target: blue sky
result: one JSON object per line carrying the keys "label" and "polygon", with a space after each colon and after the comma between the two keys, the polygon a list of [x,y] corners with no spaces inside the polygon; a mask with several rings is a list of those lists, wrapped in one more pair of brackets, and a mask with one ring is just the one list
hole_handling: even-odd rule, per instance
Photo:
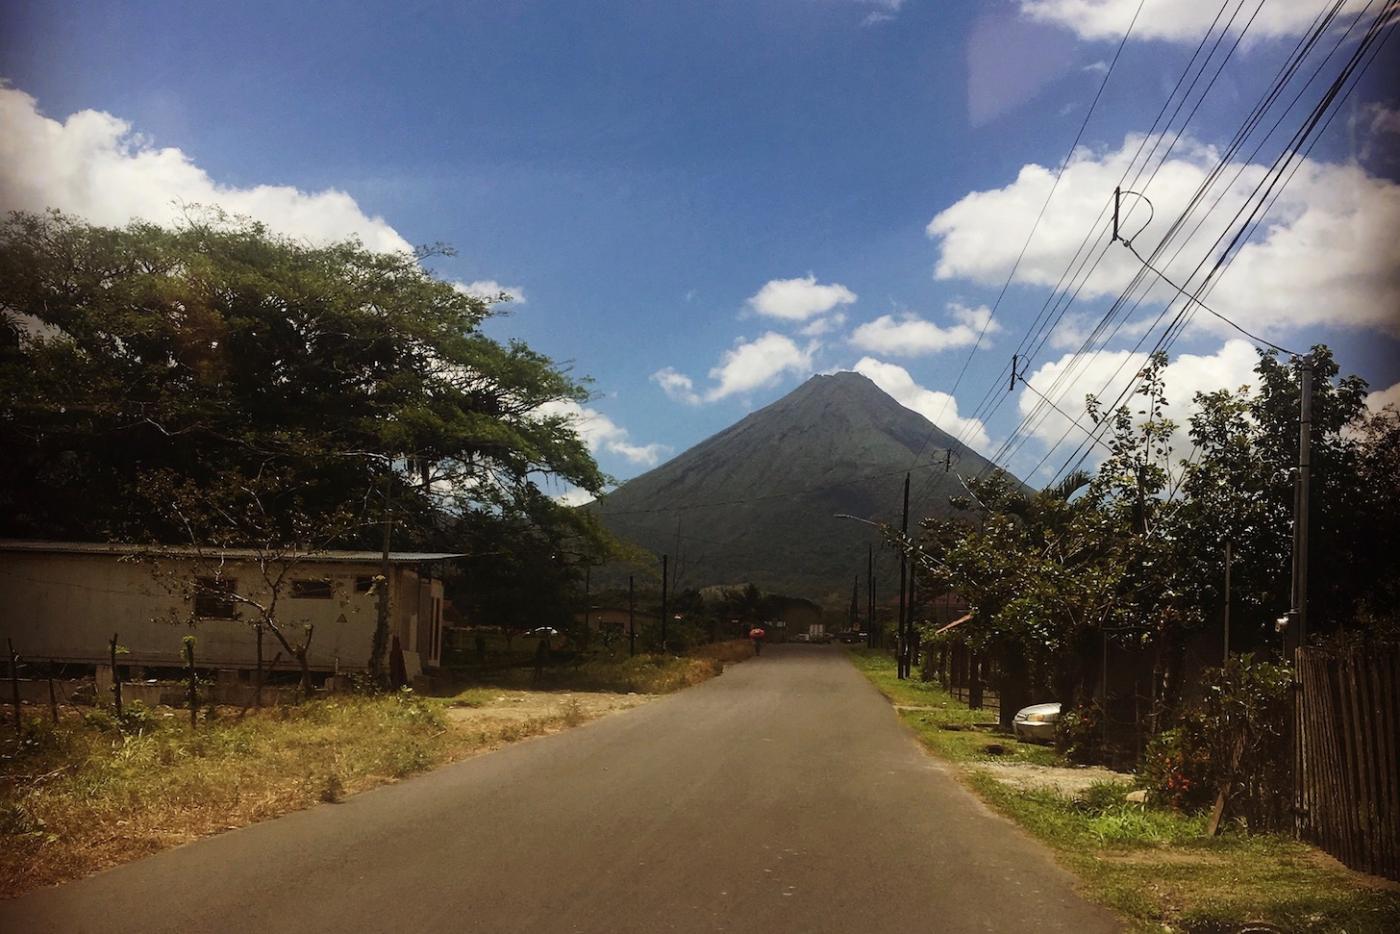
{"label": "blue sky", "polygon": [[[898,397],[991,452],[1015,428],[1018,396],[982,425],[963,421],[995,381],[1092,217],[1130,134],[1144,133],[1207,28],[1200,2],[1148,0],[1081,141],[1086,148],[1064,181],[953,402],[935,394],[949,391],[1040,205],[1047,177],[1065,156],[1137,0],[986,0],[748,0],[744,2],[53,3],[5,3],[0,55],[12,147],[27,146],[0,180],[0,207],[34,207],[43,200],[110,223],[207,189],[298,234],[329,237],[355,233],[381,245],[448,241],[459,253],[432,266],[459,283],[495,282],[524,294],[491,333],[523,339],[595,380],[596,397],[582,414],[605,470],[624,480],[780,396],[813,372],[858,365]],[[1262,249],[1229,269],[1211,302],[1288,347],[1326,341],[1379,392],[1400,383],[1400,293],[1393,245],[1355,249],[1400,222],[1397,96],[1379,77],[1396,71],[1396,48],[1386,48],[1290,188]],[[1153,193],[1158,210],[1169,209],[1235,129],[1320,5],[1319,0],[1270,0],[1189,123]],[[1178,341],[1180,393],[1246,378],[1249,357],[1228,331],[1201,323]],[[1130,261],[1117,253],[1118,271],[1091,282],[1025,375],[1047,389],[1083,329],[1106,309]],[[1061,432],[1046,422],[1009,463],[1027,472]],[[1057,396],[1072,410],[1095,376]],[[1088,370],[1133,344],[1120,336]],[[1206,240],[1182,252],[1183,275]]]}

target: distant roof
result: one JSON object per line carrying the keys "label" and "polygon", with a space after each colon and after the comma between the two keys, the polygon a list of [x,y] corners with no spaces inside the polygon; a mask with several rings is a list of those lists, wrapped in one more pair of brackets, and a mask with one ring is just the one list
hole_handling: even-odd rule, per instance
{"label": "distant roof", "polygon": [[[203,554],[220,553],[230,558],[253,559],[258,557],[257,550],[236,548],[221,549],[211,548],[201,549],[193,546],[143,545],[116,543],[71,542],[0,539],[0,552],[25,552],[38,553],[127,555],[148,554],[159,556],[191,557]],[[296,552],[289,555],[298,559],[337,563],[372,563],[382,561],[384,556],[378,551],[325,550]],[[457,559],[469,556],[464,553],[406,552],[390,551],[389,558],[390,563],[407,564]]]}

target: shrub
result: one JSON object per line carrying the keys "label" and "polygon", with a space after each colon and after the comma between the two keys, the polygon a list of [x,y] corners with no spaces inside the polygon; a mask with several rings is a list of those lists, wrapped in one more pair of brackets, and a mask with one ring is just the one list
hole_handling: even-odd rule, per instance
{"label": "shrub", "polygon": [[1091,702],[1063,713],[1057,722],[1056,737],[1058,750],[1070,761],[1081,764],[1089,764],[1101,761],[1103,753],[1103,723],[1101,711],[1097,704]]}
{"label": "shrub", "polygon": [[[1250,824],[1262,828],[1285,823],[1287,802],[1291,799],[1288,763],[1288,723],[1291,674],[1285,667],[1257,661],[1247,655],[1231,659],[1224,668],[1208,670],[1204,675],[1201,701],[1184,713],[1178,726],[1155,737],[1149,744],[1141,772],[1142,782],[1153,796],[1176,807],[1190,809],[1208,806],[1228,779],[1237,810]],[[1238,763],[1232,772],[1231,763],[1238,755]]]}

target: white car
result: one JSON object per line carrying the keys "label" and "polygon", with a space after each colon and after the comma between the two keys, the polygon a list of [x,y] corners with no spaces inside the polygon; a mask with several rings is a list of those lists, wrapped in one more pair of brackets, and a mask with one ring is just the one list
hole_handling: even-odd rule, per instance
{"label": "white car", "polygon": [[1034,742],[1054,743],[1056,734],[1056,725],[1061,713],[1061,703],[1045,703],[1026,707],[1017,712],[1013,721],[1013,729],[1018,739]]}

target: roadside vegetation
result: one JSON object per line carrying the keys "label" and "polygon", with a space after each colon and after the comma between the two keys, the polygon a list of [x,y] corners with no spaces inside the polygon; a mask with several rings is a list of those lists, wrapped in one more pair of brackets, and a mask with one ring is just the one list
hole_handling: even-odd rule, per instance
{"label": "roadside vegetation", "polygon": [[[45,717],[28,716],[22,741],[9,729],[0,738],[0,897],[13,897],[31,889],[77,878],[185,842],[344,797],[531,736],[572,727],[714,677],[724,669],[719,658],[638,657],[548,670],[545,683],[531,685],[531,670],[511,669],[497,683],[474,685],[446,697],[424,697],[409,691],[375,695],[341,695],[240,714],[236,708],[206,708],[192,731],[186,711],[129,703],[120,719],[107,708],[67,709],[56,726]],[[712,655],[725,655],[724,643],[715,645]]]}
{"label": "roadside vegetation", "polygon": [[969,710],[936,683],[897,679],[895,659],[882,651],[852,650],[853,662],[896,707],[900,716],[931,752],[955,764],[956,774],[985,801],[1050,846],[1060,862],[1080,877],[1083,893],[1122,914],[1137,931],[1235,932],[1248,923],[1265,923],[1287,932],[1386,932],[1400,929],[1400,886],[1350,871],[1318,850],[1280,833],[1249,833],[1228,822],[1217,837],[1207,836],[1205,813],[1129,802],[1124,798],[1136,785],[1134,775],[1095,781],[1071,792],[1048,781],[1028,788],[1006,780],[1005,763],[1050,767],[1070,765],[1050,747],[1021,743],[1009,735],[974,727],[991,719],[986,711]]}

